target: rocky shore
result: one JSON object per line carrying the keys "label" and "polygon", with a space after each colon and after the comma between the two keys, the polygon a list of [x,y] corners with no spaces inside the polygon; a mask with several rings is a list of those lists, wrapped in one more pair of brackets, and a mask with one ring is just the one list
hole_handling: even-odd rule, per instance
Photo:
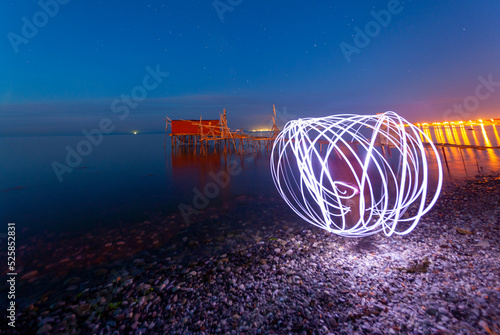
{"label": "rocky shore", "polygon": [[[218,242],[216,231],[206,230],[204,235],[184,237],[179,234],[179,242],[187,246],[181,254],[168,247],[138,249],[127,262],[111,261],[107,268],[93,269],[92,276],[101,278],[91,281],[82,274],[66,280],[60,288],[61,293],[40,294],[36,302],[30,303],[18,314],[14,333],[59,334],[212,334],[216,333],[247,334],[329,334],[500,334],[500,176],[480,176],[446,189],[433,209],[410,235],[389,237],[380,235],[359,239],[342,238],[328,233],[286,215],[291,220],[279,222],[272,209],[262,210],[267,202],[263,201],[254,220],[270,219],[275,229],[262,231],[255,225],[241,226],[241,231]],[[222,246],[206,256],[200,249],[219,242]],[[146,234],[142,240],[151,241],[163,242]],[[2,330],[13,331],[5,325],[1,325]],[[222,218],[213,216],[214,222]]]}

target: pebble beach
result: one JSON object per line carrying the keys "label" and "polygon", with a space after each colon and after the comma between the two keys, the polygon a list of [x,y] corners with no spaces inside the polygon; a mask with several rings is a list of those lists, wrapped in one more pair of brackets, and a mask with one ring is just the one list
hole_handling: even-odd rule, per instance
{"label": "pebble beach", "polygon": [[[55,260],[53,265],[42,261],[26,269],[21,285],[38,287],[19,308],[15,330],[2,324],[2,330],[18,334],[390,334],[500,334],[500,177],[496,175],[475,177],[447,187],[442,193],[436,205],[410,235],[386,237],[382,234],[356,239],[345,238],[328,233],[306,223],[291,215],[269,208],[269,199],[243,199],[246,205],[253,200],[254,205],[240,211],[239,218],[207,213],[213,222],[219,222],[219,228],[232,219],[242,223],[239,229],[220,238],[216,229],[186,226],[166,243],[160,232],[151,228],[140,240],[128,238],[114,232],[104,236],[94,235],[71,241],[66,249],[54,244],[47,252]],[[60,263],[64,255],[73,255],[68,250],[82,248],[86,243],[92,247],[93,253],[80,251],[80,258]],[[19,258],[37,257],[27,247]],[[47,280],[55,273],[64,275],[64,281]],[[72,263],[76,269],[64,270],[64,263]],[[36,286],[37,281],[44,281],[53,287]],[[287,206],[277,200],[275,206]],[[106,254],[105,250],[113,246],[113,251]],[[268,222],[267,227],[259,223],[264,220]]]}

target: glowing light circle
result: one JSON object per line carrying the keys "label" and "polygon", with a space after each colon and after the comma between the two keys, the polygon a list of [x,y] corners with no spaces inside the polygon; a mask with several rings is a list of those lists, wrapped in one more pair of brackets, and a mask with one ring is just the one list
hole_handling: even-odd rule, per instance
{"label": "glowing light circle", "polygon": [[[443,177],[442,166],[438,151],[424,132],[394,112],[388,112],[375,115],[355,115],[347,114],[318,118],[309,118],[290,121],[275,140],[271,154],[271,171],[274,182],[281,196],[296,213],[306,221],[330,232],[347,237],[361,237],[375,234],[383,231],[387,236],[408,234],[416,227],[421,217],[427,213],[436,202],[441,191]],[[437,180],[432,187],[429,177],[428,155],[437,162]],[[423,141],[428,143],[427,150]]]}

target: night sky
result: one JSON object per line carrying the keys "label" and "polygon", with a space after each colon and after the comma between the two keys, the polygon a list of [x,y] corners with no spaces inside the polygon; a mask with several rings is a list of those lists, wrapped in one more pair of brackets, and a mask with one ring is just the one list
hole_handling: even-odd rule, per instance
{"label": "night sky", "polygon": [[[44,0],[39,1],[4,1],[0,2],[2,43],[0,49],[0,136],[21,135],[80,134],[82,129],[96,127],[103,117],[112,119],[116,127],[115,133],[160,132],[164,129],[163,117],[190,119],[214,119],[226,107],[230,127],[249,129],[269,126],[272,104],[276,105],[280,124],[291,118],[347,113],[370,114],[392,110],[413,122],[455,120],[500,117],[500,4],[499,0],[383,1],[261,1],[237,0],[197,1],[113,1]],[[163,73],[158,84],[150,73],[157,70]],[[141,99],[127,102],[122,98],[133,94]],[[453,108],[465,103],[467,108]]]}

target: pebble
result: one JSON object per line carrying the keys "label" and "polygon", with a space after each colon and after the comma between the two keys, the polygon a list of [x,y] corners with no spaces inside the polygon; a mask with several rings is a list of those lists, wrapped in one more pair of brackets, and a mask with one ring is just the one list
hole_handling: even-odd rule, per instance
{"label": "pebble", "polygon": [[[278,220],[274,231],[258,233],[259,241],[252,237],[246,245],[229,232],[219,229],[213,236],[221,236],[232,248],[222,249],[216,256],[200,257],[186,264],[174,257],[184,249],[165,247],[165,254],[143,253],[133,261],[116,266],[100,276],[103,282],[93,285],[84,280],[69,280],[60,290],[79,285],[58,299],[45,303],[42,299],[19,311],[17,328],[37,330],[38,334],[65,333],[133,333],[137,334],[158,333],[180,334],[185,333],[211,334],[216,333],[381,334],[456,334],[493,333],[500,328],[500,289],[498,216],[500,195],[500,178],[490,177],[466,182],[444,191],[438,202],[410,235],[387,237],[381,234],[370,237],[369,242],[336,236],[302,223],[302,229],[291,229]],[[201,238],[190,237],[191,247],[185,253],[191,253],[217,240],[205,241]],[[250,220],[241,216],[241,225]]]}
{"label": "pebble", "polygon": [[50,334],[52,329],[52,326],[48,324],[46,324],[44,325],[38,329],[37,334],[43,335]]}
{"label": "pebble", "polygon": [[487,241],[481,241],[475,245],[478,247],[482,247],[486,248],[490,247],[490,243]]}

